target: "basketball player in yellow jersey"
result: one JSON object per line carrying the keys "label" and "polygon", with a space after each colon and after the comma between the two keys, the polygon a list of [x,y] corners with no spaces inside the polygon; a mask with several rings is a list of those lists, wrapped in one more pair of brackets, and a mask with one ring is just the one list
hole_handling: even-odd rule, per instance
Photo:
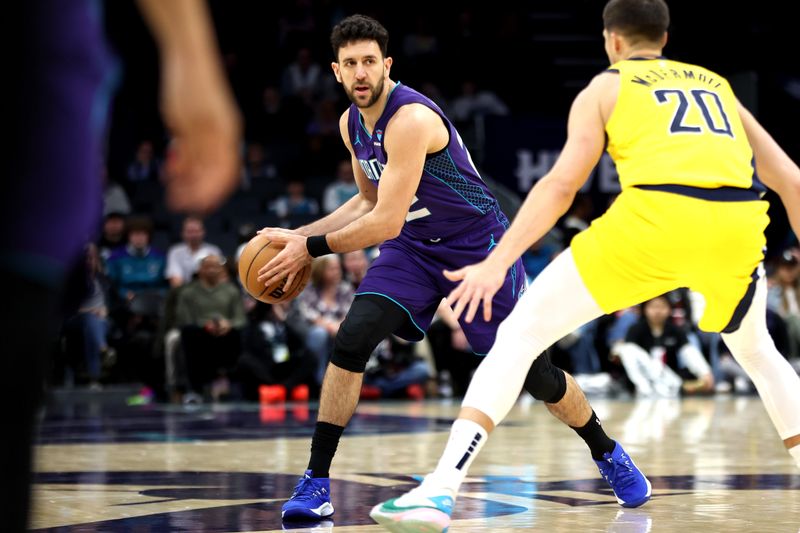
{"label": "basketball player in yellow jersey", "polygon": [[602,154],[605,142],[620,174],[622,192],[616,202],[539,275],[498,329],[495,344],[473,377],[443,456],[434,472],[409,493],[373,508],[372,517],[396,531],[411,531],[423,524],[435,531],[449,524],[449,512],[439,503],[454,498],[467,469],[490,432],[510,411],[523,385],[524,371],[548,346],[590,320],[679,287],[688,287],[704,294],[707,306],[699,327],[721,333],[728,348],[751,377],[781,438],[800,468],[800,379],[775,347],[766,327],[766,284],[762,266],[767,204],[761,200],[762,182],[780,194],[795,232],[800,235],[800,170],[758,123],[736,100],[726,79],[702,67],[663,59],[670,14],[664,0],[610,0],[603,11],[605,48],[612,66],[598,76],[576,97],[569,115],[567,143],[552,170],[532,189],[508,231],[484,261],[447,274],[451,280],[463,280],[448,298],[457,316],[466,311],[466,321],[471,322],[482,303],[483,319],[489,320],[493,295],[502,284],[505,270],[563,215]]}

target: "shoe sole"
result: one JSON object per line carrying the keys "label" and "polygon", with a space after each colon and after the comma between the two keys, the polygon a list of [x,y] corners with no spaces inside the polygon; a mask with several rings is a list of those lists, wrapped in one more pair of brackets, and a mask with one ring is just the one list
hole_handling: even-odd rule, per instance
{"label": "shoe sole", "polygon": [[282,511],[282,521],[292,522],[293,521],[320,521],[331,517],[334,513],[334,508],[329,502],[328,505],[322,508],[320,514],[309,511],[299,510],[291,510],[288,515],[286,511]]}
{"label": "shoe sole", "polygon": [[617,500],[619,504],[623,507],[628,508],[635,508],[640,506],[647,502],[651,497],[652,487],[650,481],[645,476],[645,481],[647,485],[647,490],[646,494],[642,499],[631,502],[624,502],[618,498]]}
{"label": "shoe sole", "polygon": [[450,516],[443,512],[433,508],[417,508],[402,512],[382,512],[382,504],[374,507],[370,513],[370,517],[377,523],[393,533],[442,533],[447,531],[450,521]]}
{"label": "shoe sole", "polygon": [[290,521],[282,522],[282,531],[301,530],[308,532],[327,532],[329,533],[333,531],[334,523],[332,520],[326,519],[321,520],[309,521]]}

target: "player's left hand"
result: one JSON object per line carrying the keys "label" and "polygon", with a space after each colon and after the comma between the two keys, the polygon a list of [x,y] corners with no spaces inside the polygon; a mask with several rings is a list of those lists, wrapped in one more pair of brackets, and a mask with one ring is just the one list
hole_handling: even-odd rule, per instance
{"label": "player's left hand", "polygon": [[307,237],[301,235],[276,228],[268,228],[258,232],[276,244],[282,244],[284,248],[275,257],[259,270],[258,280],[268,286],[286,277],[286,286],[289,287],[299,270],[311,261],[311,257],[308,253],[306,245]]}
{"label": "player's left hand", "polygon": [[447,298],[447,303],[452,307],[457,318],[466,310],[465,321],[471,323],[481,302],[483,303],[483,315],[485,322],[491,320],[493,296],[499,291],[505,281],[506,269],[498,268],[485,260],[454,271],[444,271],[445,277],[452,281],[462,281],[459,285],[453,290]]}

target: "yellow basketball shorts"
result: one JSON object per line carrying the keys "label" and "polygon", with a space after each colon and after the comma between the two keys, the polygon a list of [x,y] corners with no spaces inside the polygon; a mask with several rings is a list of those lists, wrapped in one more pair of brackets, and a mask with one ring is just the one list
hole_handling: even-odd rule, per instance
{"label": "yellow basketball shorts", "polygon": [[702,294],[706,301],[705,312],[699,323],[701,330],[720,332],[730,323],[736,309],[747,293],[757,267],[762,262],[765,243],[764,231],[769,221],[767,214],[768,203],[760,200],[746,201],[713,201],[667,192],[631,188],[623,191],[605,214],[594,221],[589,228],[575,237],[571,246],[578,270],[588,289],[600,307],[608,313],[642,302],[680,287],[687,287]]}

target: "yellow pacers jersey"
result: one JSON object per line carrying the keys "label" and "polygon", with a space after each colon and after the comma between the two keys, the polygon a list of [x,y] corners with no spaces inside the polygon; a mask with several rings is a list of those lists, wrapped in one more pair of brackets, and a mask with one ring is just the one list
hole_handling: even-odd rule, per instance
{"label": "yellow pacers jersey", "polygon": [[733,187],[749,189],[753,182],[752,152],[738,114],[736,99],[726,79],[702,67],[661,58],[624,60],[611,66],[610,70],[619,72],[620,88],[616,104],[606,126],[609,153],[615,162],[623,189],[638,185],[676,184],[703,188]]}

